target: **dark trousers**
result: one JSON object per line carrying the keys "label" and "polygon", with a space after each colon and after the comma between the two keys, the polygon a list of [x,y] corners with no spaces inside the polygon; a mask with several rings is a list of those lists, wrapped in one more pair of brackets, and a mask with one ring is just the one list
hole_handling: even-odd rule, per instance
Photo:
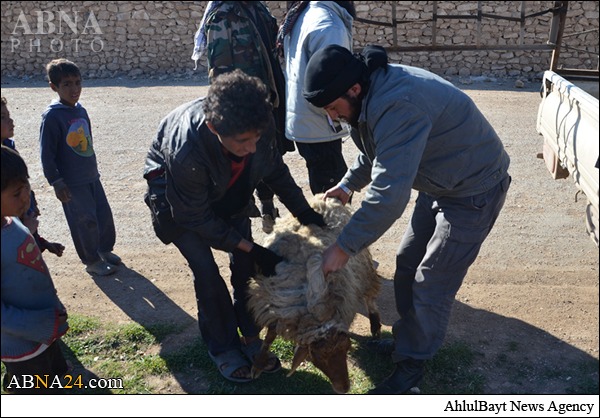
{"label": "dark trousers", "polygon": [[265,184],[265,183],[261,181],[257,184],[256,189],[256,193],[260,201],[264,201],[273,200],[274,194],[270,187]]}
{"label": "dark trousers", "polygon": [[335,186],[343,177],[347,171],[347,167],[342,152],[342,139],[329,142],[313,143],[305,143],[297,142],[296,145],[300,154],[305,160],[308,171],[310,188],[313,194],[322,193]]}
{"label": "dark trousers", "polygon": [[394,280],[396,307],[401,318],[392,325],[396,348],[391,357],[396,362],[409,358],[425,360],[431,359],[443,343],[454,299],[470,266],[475,260],[484,241],[491,230],[503,206],[510,183],[508,176],[491,190],[475,196],[460,198],[435,198],[424,193],[419,193],[413,214],[396,256],[396,269]]}
{"label": "dark trousers", "polygon": [[[59,345],[58,340],[52,343],[46,350],[39,355],[31,359],[18,362],[3,362],[6,368],[6,373],[3,379],[3,388],[7,393],[24,394],[58,394],[63,393],[63,389],[55,386],[51,388],[53,380],[57,375],[60,379],[68,372],[68,366]],[[49,387],[45,387],[36,380],[36,375],[43,379],[48,375],[47,382]],[[34,387],[24,387],[32,384],[24,384],[25,380],[32,382]],[[18,385],[13,383],[18,381]],[[38,388],[34,388],[37,383]]]}
{"label": "dark trousers", "polygon": [[112,212],[101,183],[99,179],[94,182],[80,186],[68,186],[72,196],[70,201],[62,204],[75,248],[79,257],[84,264],[90,264],[100,260],[99,252],[107,252],[113,250],[116,239],[116,232]]}
{"label": "dark trousers", "polygon": [[[220,273],[210,247],[199,234],[188,230],[173,241],[188,262],[194,277],[194,286],[198,309],[198,318],[201,335],[209,350],[214,356],[222,352],[240,348],[240,341],[238,333],[238,327],[244,336],[250,337],[258,335],[260,330],[247,308],[248,290],[248,281],[254,270],[254,264],[248,253],[236,249],[230,255],[231,284],[233,288],[233,302],[225,282]],[[246,239],[252,241],[250,218],[239,218],[226,221],[235,229]]]}

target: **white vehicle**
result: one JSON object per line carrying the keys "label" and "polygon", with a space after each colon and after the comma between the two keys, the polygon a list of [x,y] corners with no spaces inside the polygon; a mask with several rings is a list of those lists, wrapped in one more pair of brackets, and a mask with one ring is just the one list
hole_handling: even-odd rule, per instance
{"label": "white vehicle", "polygon": [[547,167],[554,179],[565,178],[571,176],[577,188],[584,193],[588,201],[586,209],[586,230],[598,247],[599,241],[599,171],[598,165],[599,151],[599,134],[598,123],[599,115],[598,80],[584,82],[570,81],[553,71],[545,71],[541,91],[542,100],[538,111],[537,130],[544,138],[542,153],[537,155],[544,158]]}

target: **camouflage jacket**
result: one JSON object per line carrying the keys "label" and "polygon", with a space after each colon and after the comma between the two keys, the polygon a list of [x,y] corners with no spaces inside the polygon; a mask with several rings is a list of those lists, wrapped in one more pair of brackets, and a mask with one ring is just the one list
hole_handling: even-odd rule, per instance
{"label": "camouflage jacket", "polygon": [[239,69],[250,75],[260,78],[270,89],[274,112],[277,144],[282,156],[285,152],[294,150],[294,143],[285,137],[285,80],[280,63],[275,53],[275,45],[278,28],[277,21],[271,14],[268,8],[259,1],[244,2],[236,1],[225,1],[206,17],[205,30],[207,45],[208,74],[211,81],[220,74]]}
{"label": "camouflage jacket", "polygon": [[[207,53],[209,76],[211,80],[220,74],[239,68],[247,74],[260,78],[272,91],[274,107],[278,107],[281,92],[277,87],[274,72],[274,63],[279,65],[274,56],[274,47],[278,28],[276,20],[261,2],[250,2],[246,5],[237,1],[226,1],[207,17],[206,25]],[[267,46],[261,36],[261,30],[268,40]],[[250,16],[253,11],[255,15],[255,20]]]}

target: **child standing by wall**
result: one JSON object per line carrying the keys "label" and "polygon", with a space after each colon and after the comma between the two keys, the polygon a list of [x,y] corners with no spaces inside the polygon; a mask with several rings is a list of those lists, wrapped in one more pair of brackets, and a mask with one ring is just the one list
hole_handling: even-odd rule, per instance
{"label": "child standing by wall", "polygon": [[[55,242],[50,242],[41,237],[37,231],[38,222],[37,218],[40,214],[33,190],[31,192],[31,204],[30,208],[21,220],[24,225],[27,226],[34,237],[38,246],[42,252],[46,250],[60,257],[62,255],[65,248],[62,244]],[[16,151],[15,141],[12,138],[14,134],[14,124],[7,107],[7,100],[3,95],[1,98],[1,136],[2,144]]]}
{"label": "child standing by wall", "polygon": [[65,334],[68,328],[66,309],[59,299],[47,267],[42,258],[41,252],[29,230],[19,220],[30,208],[30,188],[27,168],[23,160],[17,152],[3,145],[1,149],[1,294],[1,358],[7,372],[3,380],[4,391],[15,393],[44,393],[60,391],[55,388],[25,388],[24,375],[49,375],[49,382],[56,376],[61,377],[69,370],[58,343],[61,336]]}
{"label": "child standing by wall", "polygon": [[113,216],[100,180],[92,138],[90,121],[87,112],[78,101],[82,90],[80,69],[74,63],[65,59],[58,59],[50,62],[46,68],[50,88],[58,94],[59,99],[52,102],[43,114],[40,132],[41,159],[45,177],[54,188],[56,196],[62,203],[75,248],[88,273],[103,276],[114,273],[121,262],[120,257],[112,253],[116,238]]}

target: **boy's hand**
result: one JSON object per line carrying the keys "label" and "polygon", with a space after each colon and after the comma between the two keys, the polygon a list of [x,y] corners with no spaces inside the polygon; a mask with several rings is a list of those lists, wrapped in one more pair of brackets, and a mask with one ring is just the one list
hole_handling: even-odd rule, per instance
{"label": "boy's hand", "polygon": [[56,197],[63,203],[68,203],[71,199],[71,193],[68,187],[62,179],[60,179],[53,183],[53,185]]}
{"label": "boy's hand", "polygon": [[304,211],[297,216],[298,221],[303,225],[309,225],[313,224],[322,227],[326,226],[323,216],[315,211],[311,208]]}
{"label": "boy's hand", "polygon": [[49,252],[61,257],[65,248],[65,246],[59,243],[53,242],[47,242],[46,247],[45,247]]}
{"label": "boy's hand", "polygon": [[284,261],[284,258],[274,253],[274,252],[255,243],[254,244],[249,254],[257,265],[259,269],[262,274],[268,277],[274,276],[276,274],[275,267],[279,262]]}

